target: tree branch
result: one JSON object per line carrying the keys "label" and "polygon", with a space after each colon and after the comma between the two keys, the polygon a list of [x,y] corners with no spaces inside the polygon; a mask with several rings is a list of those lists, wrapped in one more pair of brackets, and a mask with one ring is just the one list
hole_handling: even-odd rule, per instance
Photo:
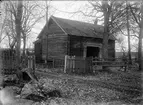
{"label": "tree branch", "polygon": [[132,9],[131,5],[129,5],[129,7],[134,18],[137,24],[140,26],[140,23],[137,18],[135,14]]}

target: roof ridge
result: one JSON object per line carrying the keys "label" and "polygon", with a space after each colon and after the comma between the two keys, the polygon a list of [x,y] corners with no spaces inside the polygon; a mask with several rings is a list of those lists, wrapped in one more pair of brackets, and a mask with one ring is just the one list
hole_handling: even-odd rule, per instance
{"label": "roof ridge", "polygon": [[57,18],[63,20],[72,21],[80,23],[90,24],[91,25],[101,26],[103,25],[98,25],[87,22],[77,20],[73,20],[64,18],[57,17],[52,15],[53,18]]}
{"label": "roof ridge", "polygon": [[[66,23],[67,22],[61,21],[64,22],[66,24],[67,24],[74,28],[80,32],[84,33],[84,34],[88,35],[88,33],[86,33],[83,31],[82,31],[79,29],[75,27],[70,24]],[[68,19],[67,18],[67,20],[68,20]],[[64,30],[64,29],[63,28],[63,30]],[[65,29],[65,31],[66,31],[66,30]]]}

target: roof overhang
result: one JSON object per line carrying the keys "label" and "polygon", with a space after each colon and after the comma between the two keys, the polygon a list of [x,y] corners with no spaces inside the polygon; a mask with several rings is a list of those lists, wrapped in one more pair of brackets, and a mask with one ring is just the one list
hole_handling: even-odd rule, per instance
{"label": "roof overhang", "polygon": [[33,44],[38,43],[42,42],[41,41],[41,39],[37,39],[37,40],[33,42]]}

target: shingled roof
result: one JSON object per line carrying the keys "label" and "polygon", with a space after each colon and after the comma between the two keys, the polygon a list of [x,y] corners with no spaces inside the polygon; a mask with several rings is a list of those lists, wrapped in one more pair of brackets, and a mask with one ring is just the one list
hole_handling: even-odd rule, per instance
{"label": "shingled roof", "polygon": [[[51,20],[51,19],[63,30],[66,34],[79,36],[92,37],[99,38],[103,38],[103,26],[89,23],[85,22],[83,22],[72,20],[60,18],[52,16],[51,16],[49,20],[50,22]],[[47,30],[48,24],[46,24],[41,32],[38,37],[42,36],[44,30]],[[115,40],[115,37],[112,35],[110,35],[109,39]]]}

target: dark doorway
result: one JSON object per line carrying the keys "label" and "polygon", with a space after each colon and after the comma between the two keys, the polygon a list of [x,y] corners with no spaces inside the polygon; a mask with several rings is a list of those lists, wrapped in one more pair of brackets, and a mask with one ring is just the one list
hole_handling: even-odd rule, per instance
{"label": "dark doorway", "polygon": [[87,47],[87,52],[86,56],[89,57],[98,57],[99,55],[99,51],[100,51],[99,47]]}

